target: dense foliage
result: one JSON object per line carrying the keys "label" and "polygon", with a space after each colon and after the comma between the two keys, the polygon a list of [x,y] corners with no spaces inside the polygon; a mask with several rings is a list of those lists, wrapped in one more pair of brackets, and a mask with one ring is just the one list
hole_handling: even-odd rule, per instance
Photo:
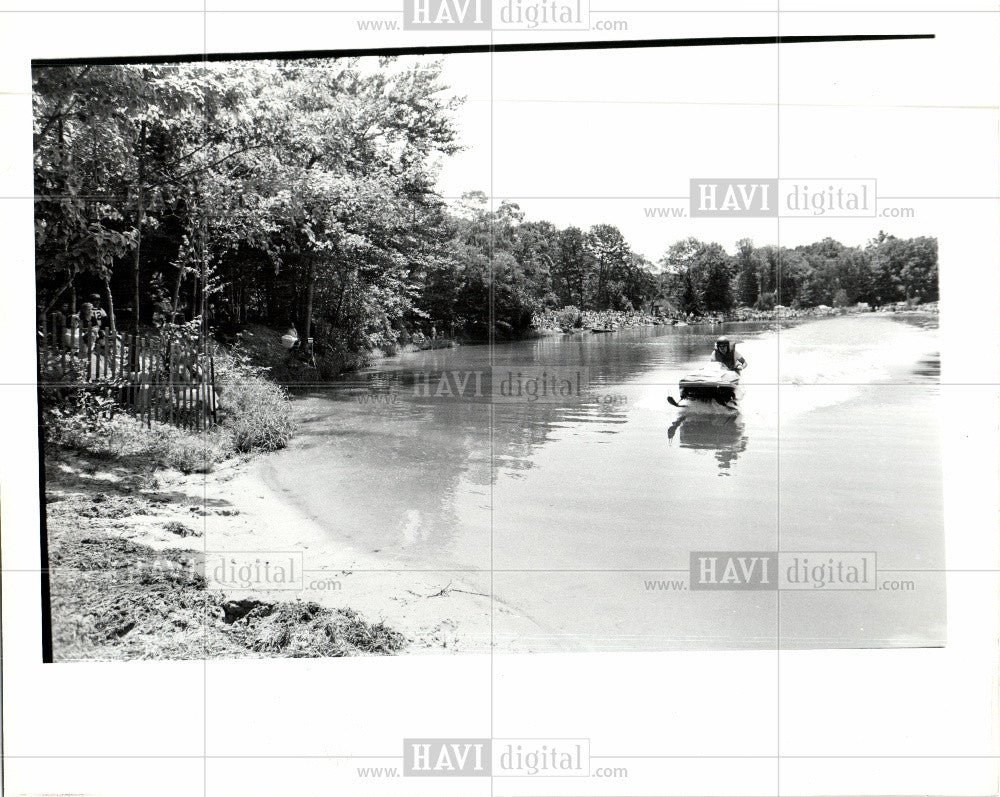
{"label": "dense foliage", "polygon": [[676,312],[725,313],[737,305],[812,304],[937,299],[937,252],[935,239],[900,240],[884,234],[864,248],[848,248],[832,240],[790,249],[741,242],[733,255],[719,245],[690,239],[674,244],[656,266],[631,249],[620,230],[609,224],[561,229],[545,221],[527,221],[516,203],[493,204],[480,192],[448,205],[436,190],[437,165],[457,149],[454,111],[458,102],[442,83],[439,63],[347,58],[334,60],[222,65],[47,67],[34,72],[37,279],[39,311],[75,310],[87,297],[98,293],[112,329],[200,319],[221,332],[258,321],[279,328],[295,323],[302,337],[314,336],[318,351],[363,352],[397,343],[414,332],[448,334],[471,339],[510,338],[525,334],[538,310],[561,308],[638,310],[654,298],[667,298]]}
{"label": "dense foliage", "polygon": [[936,238],[922,237],[903,240],[882,232],[863,247],[848,247],[831,238],[812,244],[788,248],[769,245],[756,248],[750,239],[738,240],[735,255],[728,255],[720,245],[689,238],[671,246],[660,262],[663,270],[659,280],[664,293],[682,313],[725,313],[739,305],[768,311],[778,304],[792,307],[847,306],[862,302],[874,307],[904,301],[915,303],[936,301],[938,297],[938,247]]}

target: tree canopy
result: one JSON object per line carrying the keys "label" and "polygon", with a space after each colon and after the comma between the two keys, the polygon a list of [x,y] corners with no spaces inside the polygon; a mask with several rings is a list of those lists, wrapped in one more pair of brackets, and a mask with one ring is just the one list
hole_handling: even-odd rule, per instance
{"label": "tree canopy", "polygon": [[214,329],[237,328],[251,321],[277,326],[295,324],[321,346],[361,353],[431,329],[477,340],[513,338],[525,334],[537,312],[567,306],[584,309],[637,310],[661,295],[687,313],[726,313],[738,305],[868,303],[937,299],[937,242],[931,238],[902,240],[883,233],[863,247],[847,247],[831,239],[791,249],[740,241],[733,255],[716,243],[687,239],[672,245],[656,265],[635,252],[620,229],[604,222],[585,229],[529,219],[515,202],[494,203],[480,191],[448,204],[436,189],[439,164],[459,149],[454,111],[461,101],[442,83],[440,62],[345,58],[213,65],[75,66],[37,68],[33,74],[37,287],[40,312],[70,310],[94,292],[102,297],[112,326],[138,328],[158,321],[201,321]]}

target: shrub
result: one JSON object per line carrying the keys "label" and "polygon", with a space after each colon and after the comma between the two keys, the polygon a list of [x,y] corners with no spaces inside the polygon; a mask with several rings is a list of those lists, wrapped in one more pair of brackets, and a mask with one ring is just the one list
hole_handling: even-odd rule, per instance
{"label": "shrub", "polygon": [[582,316],[581,311],[576,307],[571,305],[563,308],[556,313],[556,321],[560,327],[568,328],[573,327],[580,327],[582,324]]}
{"label": "shrub", "polygon": [[228,457],[231,449],[227,434],[216,431],[193,433],[171,428],[165,439],[160,459],[163,465],[177,469],[186,474],[195,473],[210,473],[215,465]]}
{"label": "shrub", "polygon": [[70,356],[63,367],[52,366],[41,369],[39,381],[40,416],[46,439],[72,446],[92,435],[107,434],[111,421],[120,410],[115,398],[120,383],[109,379],[85,383],[79,358]]}
{"label": "shrub", "polygon": [[755,305],[755,308],[759,310],[768,311],[773,310],[776,305],[776,294],[773,292],[762,293]]}
{"label": "shrub", "polygon": [[223,427],[228,431],[233,449],[245,453],[255,450],[272,451],[285,447],[292,436],[291,404],[284,389],[266,378],[262,369],[254,367],[243,357],[237,353],[232,353],[217,360],[217,387]]}
{"label": "shrub", "polygon": [[111,431],[115,409],[114,400],[86,388],[79,388],[63,401],[45,407],[44,420],[46,435],[51,439],[70,446],[85,446],[90,438],[107,436]]}
{"label": "shrub", "polygon": [[229,457],[234,449],[227,430],[188,431],[155,421],[149,424],[131,415],[120,413],[109,419],[100,418],[96,422],[88,418],[87,410],[70,411],[63,407],[51,409],[46,420],[48,439],[60,445],[98,458],[124,461],[136,466],[167,467],[178,469],[187,474],[211,472],[215,465]]}

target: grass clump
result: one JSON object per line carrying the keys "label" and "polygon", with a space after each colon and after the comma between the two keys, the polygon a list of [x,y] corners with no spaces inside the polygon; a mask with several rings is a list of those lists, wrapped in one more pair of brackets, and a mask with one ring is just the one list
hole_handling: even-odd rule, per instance
{"label": "grass clump", "polygon": [[351,610],[327,608],[313,602],[296,601],[228,600],[219,592],[206,589],[202,554],[178,549],[158,550],[126,540],[90,534],[55,545],[51,563],[52,626],[55,656],[59,660],[185,659],[255,657],[337,657],[363,655],[391,655],[406,646],[405,637],[381,623],[371,624]]}
{"label": "grass clump", "polygon": [[381,622],[374,625],[362,620],[353,610],[330,610],[314,602],[298,602],[272,603],[260,603],[233,624],[242,637],[243,644],[252,651],[290,657],[337,657],[351,655],[359,651],[369,654],[391,654],[401,649],[406,642],[402,635],[388,628]]}
{"label": "grass clump", "polygon": [[123,412],[107,419],[91,420],[80,412],[51,416],[46,426],[50,442],[101,460],[131,463],[138,467],[159,467],[174,468],[186,474],[211,472],[216,465],[232,455],[235,451],[226,429],[211,429],[203,431],[189,431],[156,421],[149,424]]}
{"label": "grass clump", "polygon": [[291,417],[291,405],[286,391],[266,377],[264,369],[251,365],[247,358],[236,352],[221,357],[217,367],[217,390],[219,394],[222,426],[229,432],[231,444],[235,451],[246,453],[256,450],[271,451],[284,448],[291,438],[294,429]]}

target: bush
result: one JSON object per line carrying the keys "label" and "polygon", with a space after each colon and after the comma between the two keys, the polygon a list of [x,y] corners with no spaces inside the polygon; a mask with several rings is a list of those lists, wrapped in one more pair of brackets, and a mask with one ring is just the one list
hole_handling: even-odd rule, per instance
{"label": "bush", "polygon": [[216,464],[228,458],[231,451],[231,444],[227,434],[218,431],[200,432],[188,432],[168,427],[169,431],[165,436],[159,459],[164,466],[175,468],[186,474],[211,472]]}
{"label": "bush", "polygon": [[112,418],[121,410],[115,398],[121,383],[109,379],[90,382],[84,381],[82,365],[78,357],[70,356],[62,368],[56,363],[49,363],[41,369],[39,379],[39,395],[40,417],[46,439],[59,443],[80,439],[95,434],[107,434]]}
{"label": "bush", "polygon": [[755,305],[755,309],[766,311],[772,311],[776,305],[776,295],[774,292],[762,293]]}
{"label": "bush", "polygon": [[839,289],[835,294],[832,301],[834,307],[842,308],[847,307],[853,304],[847,292],[843,289]]}
{"label": "bush", "polygon": [[228,431],[233,448],[237,451],[246,453],[254,450],[272,451],[285,447],[292,436],[291,405],[285,390],[265,377],[263,370],[250,365],[246,358],[237,353],[232,353],[217,360],[217,387],[223,427]]}
{"label": "bush", "polygon": [[560,327],[567,328],[576,328],[582,326],[582,312],[576,307],[571,305],[563,308],[556,313],[556,321]]}
{"label": "bush", "polygon": [[52,392],[43,392],[43,421],[46,437],[57,442],[73,445],[93,437],[99,438],[110,433],[116,409],[116,405],[113,399],[99,391],[81,387],[68,392],[63,396],[56,398]]}
{"label": "bush", "polygon": [[69,413],[64,409],[55,409],[47,420],[48,439],[60,445],[95,457],[125,461],[138,465],[175,468],[187,474],[211,472],[215,465],[229,457],[233,449],[228,431],[217,429],[199,432],[184,430],[155,421],[149,425],[133,416],[122,413],[95,423],[89,421],[85,412]]}

